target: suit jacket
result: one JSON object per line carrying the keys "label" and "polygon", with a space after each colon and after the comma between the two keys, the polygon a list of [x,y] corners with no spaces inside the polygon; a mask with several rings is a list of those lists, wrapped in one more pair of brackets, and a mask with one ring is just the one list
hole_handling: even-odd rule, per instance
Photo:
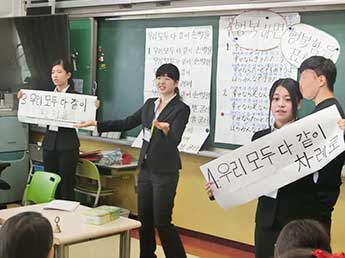
{"label": "suit jacket", "polygon": [[[319,171],[319,177],[317,183],[314,183],[313,174],[304,177],[279,189],[276,199],[265,196],[259,198],[256,214],[256,221],[257,225],[269,227],[276,221],[279,225],[284,225],[293,220],[308,218],[315,219],[330,227],[331,223],[331,215],[339,194],[341,182],[341,171],[344,161],[344,154],[343,152]],[[268,128],[255,133],[251,140],[255,140],[270,133],[272,129]],[[334,104],[334,101],[328,101],[317,106],[315,110],[317,111],[330,105]],[[344,116],[340,106],[337,105],[340,112]]]}
{"label": "suit jacket", "polygon": [[[149,142],[143,140],[143,144],[141,150],[138,165],[142,165],[144,158],[149,169],[156,171],[176,171],[182,168],[179,153],[177,147],[180,142],[183,133],[189,118],[190,110],[188,106],[180,100],[178,96],[175,96],[165,107],[158,116],[157,120],[161,122],[168,122],[170,125],[170,130],[166,136],[161,130],[154,128]],[[125,131],[136,127],[142,125],[143,129],[146,128],[151,129],[152,123],[154,119],[155,104],[154,103],[157,98],[152,98],[147,100],[141,108],[133,114],[122,120],[98,121],[97,126],[99,132],[118,131]]]}
{"label": "suit jacket", "polygon": [[[70,128],[59,127],[57,132],[55,131],[49,130],[49,126],[47,126],[47,131],[46,131],[42,146],[44,150],[54,151],[62,151],[71,150],[79,148],[80,144],[76,129]],[[66,92],[67,93],[78,93],[71,87],[69,87]]]}

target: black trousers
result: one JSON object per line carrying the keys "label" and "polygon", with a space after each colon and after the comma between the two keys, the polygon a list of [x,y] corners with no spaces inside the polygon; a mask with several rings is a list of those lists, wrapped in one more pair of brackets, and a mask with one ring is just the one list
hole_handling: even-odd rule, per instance
{"label": "black trousers", "polygon": [[144,164],[141,168],[138,180],[138,217],[142,224],[142,225],[139,231],[140,237],[140,258],[156,258],[155,252],[156,248],[155,233],[155,228],[157,229],[166,258],[186,258],[185,251],[175,226],[171,223],[172,217],[172,213],[178,180],[179,176],[178,171],[164,172],[154,171],[150,171]]}
{"label": "black trousers", "polygon": [[55,173],[61,175],[61,180],[57,189],[56,196],[57,199],[74,200],[74,190],[76,169],[79,158],[79,149],[72,149],[74,150],[62,151],[53,151],[43,150],[43,159],[45,171]]}
{"label": "black trousers", "polygon": [[255,230],[255,258],[273,258],[274,256],[274,247],[279,234],[282,228],[282,226],[277,224],[278,223],[274,223],[272,226],[264,227],[265,226],[256,225]]}

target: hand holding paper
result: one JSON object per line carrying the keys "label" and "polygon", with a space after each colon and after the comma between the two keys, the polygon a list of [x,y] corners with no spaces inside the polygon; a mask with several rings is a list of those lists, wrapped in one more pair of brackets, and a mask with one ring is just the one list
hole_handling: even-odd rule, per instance
{"label": "hand holding paper", "polygon": [[341,130],[343,130],[345,134],[345,119],[340,119],[339,121],[338,119],[338,124]]}

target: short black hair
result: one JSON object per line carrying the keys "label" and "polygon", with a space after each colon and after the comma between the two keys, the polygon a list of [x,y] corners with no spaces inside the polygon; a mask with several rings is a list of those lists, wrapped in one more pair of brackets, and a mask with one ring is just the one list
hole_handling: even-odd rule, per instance
{"label": "short black hair", "polygon": [[160,76],[167,76],[172,79],[172,80],[177,81],[180,79],[180,73],[178,69],[174,64],[170,63],[168,63],[161,65],[157,70],[155,76],[156,74],[156,78]]}
{"label": "short black hair", "polygon": [[318,76],[323,75],[326,77],[327,83],[328,88],[333,92],[334,86],[334,84],[336,80],[337,71],[336,67],[334,63],[331,59],[323,57],[324,56],[312,56],[303,61],[299,69],[299,73],[301,73],[305,70],[309,69],[314,71]]}
{"label": "short black hair", "polygon": [[298,219],[290,222],[284,226],[279,235],[276,242],[274,253],[274,257],[279,257],[283,254],[289,250],[300,248],[321,249],[326,251],[332,253],[329,234],[323,225],[319,222],[315,220],[309,219]]}
{"label": "short black hair", "polygon": [[0,230],[0,257],[5,258],[47,258],[49,252],[53,244],[53,234],[50,222],[38,212],[23,212],[9,218],[3,225]]}
{"label": "short black hair", "polygon": [[[275,81],[272,86],[269,93],[269,102],[270,100],[269,109],[269,115],[271,112],[271,106],[274,94],[278,86],[281,86],[285,88],[288,92],[290,96],[292,103],[292,108],[293,116],[295,119],[297,118],[298,106],[299,103],[302,99],[303,98],[299,88],[299,84],[296,80],[289,78],[282,78]],[[270,115],[269,117],[269,124],[270,122]]]}
{"label": "short black hair", "polygon": [[67,60],[63,59],[58,59],[54,61],[51,66],[51,71],[55,65],[61,65],[66,72],[71,74],[71,76],[68,80],[68,84],[74,89],[74,82],[72,78],[73,71],[73,67],[71,63]]}

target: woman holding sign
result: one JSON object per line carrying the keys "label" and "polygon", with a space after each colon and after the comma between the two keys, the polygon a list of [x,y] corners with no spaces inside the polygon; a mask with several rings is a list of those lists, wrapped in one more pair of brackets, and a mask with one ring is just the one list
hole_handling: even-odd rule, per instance
{"label": "woman holding sign", "polygon": [[141,125],[143,134],[142,146],[138,163],[140,167],[140,171],[138,181],[138,217],[142,224],[140,231],[140,258],[152,258],[156,257],[155,252],[156,248],[155,233],[155,227],[158,231],[166,258],[182,258],[186,257],[184,248],[175,227],[171,222],[172,213],[181,164],[179,153],[177,148],[189,118],[190,110],[188,106],[180,100],[178,88],[179,76],[179,70],[174,64],[164,64],[156,70],[156,85],[160,94],[159,98],[150,98],[145,103],[138,111],[122,120],[108,121],[87,121],[76,125],[76,127],[97,126],[98,132],[119,131],[123,131],[131,129]]}
{"label": "woman holding sign", "polygon": [[[287,222],[286,218],[290,218],[288,213],[278,211],[281,207],[280,198],[285,198],[287,191],[284,189],[287,189],[295,183],[293,183],[288,186],[279,189],[277,197],[263,196],[259,198],[256,214],[255,243],[255,254],[256,258],[266,258],[273,257],[274,251],[274,245],[280,231]],[[270,106],[269,121],[269,128],[257,132],[253,135],[252,140],[255,140],[268,134],[296,120],[297,116],[297,111],[301,104],[302,96],[299,90],[299,86],[298,82],[292,79],[287,78],[285,79],[280,79],[274,82],[269,93]],[[211,200],[213,197],[211,186],[212,183],[207,183],[205,188]],[[271,113],[273,116],[273,121],[272,126],[270,117]]]}
{"label": "woman holding sign", "polygon": [[[48,126],[43,143],[43,158],[45,171],[53,172],[59,174],[62,178],[57,190],[57,198],[69,200],[74,200],[74,190],[76,169],[79,158],[79,147],[80,145],[76,130],[72,128],[68,128]],[[52,81],[55,86],[54,92],[73,93],[77,93],[74,88],[74,83],[71,77],[73,69],[70,63],[65,61],[66,60],[59,59],[52,64],[51,73],[51,77]]]}
{"label": "woman holding sign", "polygon": [[[56,173],[60,175],[62,179],[57,189],[56,198],[68,200],[74,200],[74,189],[76,168],[79,158],[79,147],[80,145],[76,130],[72,128],[66,128],[54,126],[47,126],[47,130],[42,144],[43,150],[43,162],[45,171]],[[51,69],[51,79],[54,85],[53,92],[71,93],[79,93],[74,90],[74,83],[71,78],[72,72],[72,67],[69,62],[59,59],[52,64]],[[22,93],[20,90],[17,95],[19,99],[22,97]]]}
{"label": "woman holding sign", "polygon": [[[289,221],[299,218],[304,218],[303,214],[293,217],[289,213],[289,207],[281,207],[288,204],[291,197],[292,189],[297,186],[298,188],[298,180],[278,190],[270,196],[260,196],[258,204],[256,214],[255,243],[255,252],[256,258],[264,258],[273,257],[274,251],[274,245],[281,230]],[[273,124],[268,128],[257,132],[253,135],[252,140],[255,140],[268,134],[273,131],[277,130],[286,125],[293,122],[297,119],[297,112],[301,105],[302,96],[300,91],[298,82],[292,79],[289,78],[285,79],[280,79],[274,82],[269,92],[270,106],[270,110],[273,116],[274,120]],[[292,211],[295,213],[299,211]]]}

